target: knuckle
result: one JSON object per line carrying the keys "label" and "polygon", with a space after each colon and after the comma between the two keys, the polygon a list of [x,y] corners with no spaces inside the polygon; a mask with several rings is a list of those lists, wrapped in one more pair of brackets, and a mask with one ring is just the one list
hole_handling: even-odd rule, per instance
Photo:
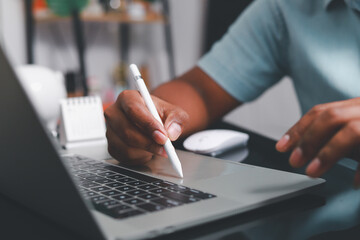
{"label": "knuckle", "polygon": [[157,129],[158,128],[158,124],[156,120],[150,118],[150,119],[145,120],[143,123],[144,127],[145,127],[151,131],[154,129]]}
{"label": "knuckle", "polygon": [[128,103],[124,109],[128,115],[132,117],[135,117],[140,114],[138,113],[141,111],[141,107],[143,107],[138,105],[140,104],[133,102],[130,103]]}
{"label": "knuckle", "polygon": [[123,135],[122,133],[123,137],[123,140],[127,143],[132,142],[133,140],[133,134],[132,130],[131,130],[128,128],[127,128],[123,130]]}
{"label": "knuckle", "polygon": [[178,116],[181,120],[186,122],[187,121],[189,120],[189,116],[188,113],[181,108],[179,107],[177,107],[176,110]]}
{"label": "knuckle", "polygon": [[123,101],[128,98],[132,95],[132,90],[125,90],[121,92],[118,96],[117,100],[122,101]]}
{"label": "knuckle", "polygon": [[323,165],[328,165],[332,158],[332,151],[331,147],[327,146],[326,146],[319,152],[318,157],[319,159]]}
{"label": "knuckle", "polygon": [[313,106],[309,112],[310,115],[315,116],[319,115],[321,113],[325,110],[325,105],[323,104],[317,104],[319,105],[315,105],[314,108]]}
{"label": "knuckle", "polygon": [[332,122],[336,122],[341,121],[343,115],[341,109],[337,108],[330,108],[326,110],[322,113],[322,118],[325,120]]}
{"label": "knuckle", "polygon": [[150,141],[146,143],[144,147],[144,149],[150,152],[153,152],[154,153],[158,151],[160,147],[153,143],[153,142]]}

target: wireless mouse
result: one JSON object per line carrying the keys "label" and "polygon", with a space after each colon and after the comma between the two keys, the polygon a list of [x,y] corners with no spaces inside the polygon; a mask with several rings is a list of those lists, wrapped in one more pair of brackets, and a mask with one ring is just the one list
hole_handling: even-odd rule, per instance
{"label": "wireless mouse", "polygon": [[232,130],[218,129],[213,130],[206,130],[198,132],[190,136],[184,141],[183,145],[185,149],[194,152],[214,156],[218,155],[228,150],[232,149],[236,147],[246,146],[249,138],[248,134]]}

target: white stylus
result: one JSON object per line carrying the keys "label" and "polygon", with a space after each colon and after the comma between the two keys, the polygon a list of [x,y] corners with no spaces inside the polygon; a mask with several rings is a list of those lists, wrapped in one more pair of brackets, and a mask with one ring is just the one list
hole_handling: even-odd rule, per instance
{"label": "white stylus", "polygon": [[[157,120],[163,125],[162,121],[159,115],[150,95],[144,82],[142,78],[139,70],[135,64],[131,64],[130,66],[130,70],[133,76],[136,83],[137,88],[144,100],[146,105],[150,112],[156,120]],[[169,138],[168,138],[164,146],[164,148],[174,169],[175,169],[178,175],[182,178],[183,178],[182,166],[173,146]]]}

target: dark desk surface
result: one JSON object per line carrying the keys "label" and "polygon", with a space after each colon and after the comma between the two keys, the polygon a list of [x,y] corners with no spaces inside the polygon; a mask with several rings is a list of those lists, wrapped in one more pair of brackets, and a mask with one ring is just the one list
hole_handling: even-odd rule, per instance
{"label": "dark desk surface", "polygon": [[[188,229],[159,238],[162,239],[282,239],[360,239],[360,190],[353,190],[352,183],[354,171],[341,165],[337,165],[322,177],[328,180],[324,187],[310,194],[300,196],[265,207],[235,216]],[[58,226],[4,196],[0,195],[0,239],[79,239],[65,229]],[[303,173],[304,169],[293,170],[288,163],[288,154],[280,154],[275,149],[275,141],[248,131],[251,137],[248,145],[249,155],[242,161],[244,163],[293,172]],[[246,132],[247,131],[225,123],[221,123],[214,126],[218,128],[236,129]],[[227,159],[237,155],[237,151],[218,157]],[[178,141],[177,147],[182,149],[182,144]]]}

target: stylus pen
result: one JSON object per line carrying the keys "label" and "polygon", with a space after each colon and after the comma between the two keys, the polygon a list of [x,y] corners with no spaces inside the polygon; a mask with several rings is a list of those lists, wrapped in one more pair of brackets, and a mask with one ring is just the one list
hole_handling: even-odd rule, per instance
{"label": "stylus pen", "polygon": [[[146,105],[153,117],[163,125],[162,121],[159,115],[150,95],[144,82],[142,78],[139,70],[135,64],[131,64],[130,66],[130,70],[133,76],[136,83],[137,88],[144,100]],[[174,169],[175,169],[178,175],[182,178],[183,178],[182,166],[173,146],[169,138],[168,138],[164,146],[164,148]]]}

